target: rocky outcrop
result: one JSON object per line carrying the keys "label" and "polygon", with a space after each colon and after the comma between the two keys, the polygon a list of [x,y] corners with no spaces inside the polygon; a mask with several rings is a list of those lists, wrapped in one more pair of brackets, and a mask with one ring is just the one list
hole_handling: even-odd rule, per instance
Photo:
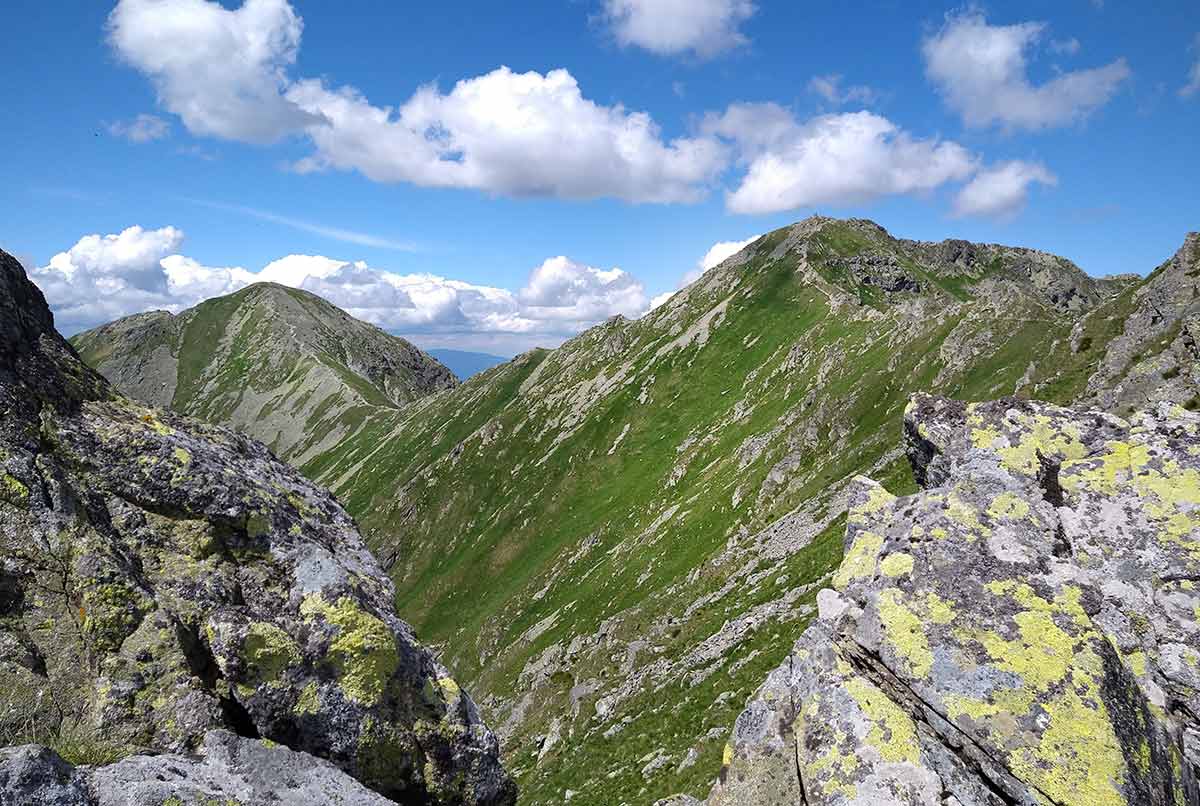
{"label": "rocky outcrop", "polygon": [[209,732],[195,754],[183,755],[170,754],[134,756],[103,767],[73,767],[48,748],[30,745],[0,750],[0,802],[31,806],[259,806],[284,803],[311,806],[386,806],[392,802],[366,787],[330,763],[267,741],[247,739],[225,731]]}
{"label": "rocky outcrop", "polygon": [[480,719],[474,703],[393,611],[393,587],[368,551],[351,519],[332,497],[280,462],[261,444],[225,429],[143,407],[120,396],[57,335],[44,300],[15,260],[0,251],[0,649],[0,691],[19,695],[0,709],[0,734],[18,737],[24,724],[53,732],[58,723],[82,724],[98,740],[125,753],[142,750],[187,754],[208,746],[204,737],[216,729],[268,740],[326,760],[380,794],[406,803],[509,804],[515,791],[499,762],[497,740]]}
{"label": "rocky outcrop", "polygon": [[1130,291],[1126,310],[1121,311],[1120,332],[1109,344],[1097,370],[1089,380],[1085,400],[1107,410],[1124,412],[1146,400],[1181,403],[1193,410],[1200,410],[1200,233],[1190,233],[1177,253],[1152,273],[1145,283]]}
{"label": "rocky outcrop", "polygon": [[738,718],[721,776],[708,804],[1071,804],[1184,804],[1200,797],[1200,417],[1168,403],[1130,419],[1012,399],[972,405],[918,395],[905,413],[909,455],[923,491],[900,499],[865,478],[853,488],[844,559],[829,588],[818,595],[819,615]]}

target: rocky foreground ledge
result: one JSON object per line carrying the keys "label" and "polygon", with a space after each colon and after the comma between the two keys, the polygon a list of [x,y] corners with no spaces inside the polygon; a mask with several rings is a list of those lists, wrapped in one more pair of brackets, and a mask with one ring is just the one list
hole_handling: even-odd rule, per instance
{"label": "rocky foreground ledge", "polygon": [[856,482],[846,535],[846,556],[829,589],[819,594],[820,615],[737,720],[724,768],[708,804],[896,804],[960,806],[1019,804],[1195,804],[1200,796],[1200,417],[1168,404],[1128,420],[1012,399],[973,405],[919,396],[908,407],[905,425],[909,457],[923,492],[898,499],[867,478]]}
{"label": "rocky foreground ledge", "polygon": [[0,752],[0,803],[173,804],[341,803],[510,804],[516,789],[501,766],[496,738],[481,721],[474,703],[394,612],[392,589],[349,517],[333,498],[275,459],[265,447],[235,433],[140,406],[116,394],[57,334],[44,299],[14,258],[0,251],[0,744],[68,744],[85,760],[122,761],[75,770],[51,750],[31,745]]}

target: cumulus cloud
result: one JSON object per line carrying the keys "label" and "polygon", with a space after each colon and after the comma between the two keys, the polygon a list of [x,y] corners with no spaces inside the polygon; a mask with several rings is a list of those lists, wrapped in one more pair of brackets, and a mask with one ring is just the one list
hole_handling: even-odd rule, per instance
{"label": "cumulus cloud", "polygon": [[739,252],[762,236],[753,236],[745,240],[739,241],[726,241],[718,242],[712,246],[700,260],[697,267],[700,273],[708,270],[718,265]]}
{"label": "cumulus cloud", "polygon": [[657,308],[674,296],[678,291],[699,279],[705,272],[721,263],[755,241],[762,236],[753,236],[743,241],[723,241],[715,243],[699,260],[694,268],[685,273],[675,290],[662,293],[651,299],[650,310]]}
{"label": "cumulus cloud", "polygon": [[116,137],[122,137],[136,143],[143,143],[167,137],[170,131],[170,123],[159,117],[147,114],[140,114],[130,121],[118,121],[107,125],[108,132]]}
{"label": "cumulus cloud", "polygon": [[925,39],[922,48],[927,74],[950,107],[960,114],[968,127],[984,127],[995,124],[1008,128],[1033,130],[1070,124],[1084,117],[1110,100],[1132,72],[1123,58],[1101,67],[1064,72],[1040,85],[1032,84],[1028,74],[1028,57],[1048,27],[1043,22],[1027,22],[1008,26],[990,25],[981,12],[969,11],[949,17],[939,32]]}
{"label": "cumulus cloud", "polygon": [[621,45],[639,47],[660,55],[675,55],[689,53],[704,58],[744,44],[748,41],[738,27],[755,13],[755,4],[749,0],[605,0],[603,16]]}
{"label": "cumulus cloud", "polygon": [[848,104],[872,105],[878,100],[878,93],[870,87],[863,85],[853,85],[842,89],[842,83],[843,77],[837,73],[820,76],[814,76],[809,82],[808,87],[809,91],[820,96],[830,104],[837,106]]}
{"label": "cumulus cloud", "polygon": [[1197,59],[1192,67],[1188,77],[1188,83],[1178,91],[1182,97],[1189,98],[1200,92],[1200,34],[1197,34],[1193,48],[1197,53]]}
{"label": "cumulus cloud", "polygon": [[1055,186],[1058,179],[1042,164],[1016,160],[998,164],[982,170],[958,192],[953,205],[953,213],[956,217],[979,216],[1007,219],[1015,215],[1023,209],[1027,201],[1030,189],[1035,184]]}
{"label": "cumulus cloud", "polygon": [[550,196],[573,199],[613,197],[635,202],[674,202],[700,199],[727,161],[721,145],[708,138],[665,139],[649,114],[587,100],[573,76],[565,70],[516,73],[505,67],[457,82],[448,93],[431,84],[420,88],[398,107],[374,105],[353,87],[332,87],[317,79],[294,80],[287,74],[298,53],[303,23],[286,0],[247,0],[234,11],[209,0],[121,0],[109,19],[109,39],[119,56],[154,81],[162,106],[178,115],[191,133],[253,143],[270,143],[290,134],[304,134],[315,149],[294,166],[302,172],[333,169],[358,171],[374,181],[475,189],[514,196]]}
{"label": "cumulus cloud", "polygon": [[120,0],[107,21],[110,41],[118,55],[153,81],[162,107],[179,116],[190,132],[255,143],[270,143],[320,120],[283,96],[288,83],[286,69],[296,61],[303,24],[287,0],[246,0],[239,9],[231,10],[209,0]]}
{"label": "cumulus cloud", "polygon": [[302,171],[328,169],[357,170],[377,182],[407,182],[424,186],[470,188],[516,196],[552,196],[579,200],[607,196],[635,202],[693,201],[701,197],[726,162],[723,147],[709,138],[681,138],[665,142],[651,116],[616,106],[602,106],[584,97],[574,77],[565,70],[516,73],[503,66],[486,75],[460,81],[446,94],[433,85],[421,88],[399,109],[375,107],[353,88],[330,89],[315,79],[298,82],[287,93],[301,108],[325,117],[330,123],[308,129],[317,151],[296,165]]}
{"label": "cumulus cloud", "polygon": [[733,105],[722,115],[707,118],[705,129],[737,143],[748,170],[737,188],[727,196],[727,208],[736,213],[763,214],[822,204],[845,205],[868,202],[883,196],[927,192],[951,181],[966,180],[975,170],[975,160],[963,146],[950,141],[915,138],[884,117],[867,112],[820,116],[801,124],[784,109],[771,104]]}
{"label": "cumulus cloud", "polygon": [[641,316],[649,307],[642,282],[620,269],[599,269],[559,255],[532,269],[525,286],[515,291],[456,280],[429,273],[401,274],[375,268],[362,261],[348,261],[317,255],[289,255],[267,264],[255,273],[240,267],[212,267],[179,253],[184,233],[173,227],[150,230],[135,226],[113,235],[87,235],[30,274],[44,291],[63,331],[71,334],[136,312],[159,309],[177,313],[208,298],[231,293],[256,282],[273,282],[313,292],[361,319],[425,343],[521,350],[537,345],[553,346],[611,315]]}

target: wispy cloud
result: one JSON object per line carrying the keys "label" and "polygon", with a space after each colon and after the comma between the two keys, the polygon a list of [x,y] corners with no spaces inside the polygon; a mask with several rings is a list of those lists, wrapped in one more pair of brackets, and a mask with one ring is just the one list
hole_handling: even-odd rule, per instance
{"label": "wispy cloud", "polygon": [[134,143],[144,143],[166,138],[170,134],[171,124],[166,120],[154,115],[144,114],[139,114],[133,120],[108,123],[107,128],[110,134],[116,137],[124,138]]}
{"label": "wispy cloud", "polygon": [[184,201],[210,208],[238,214],[277,224],[342,242],[382,249],[407,252],[417,252],[422,251],[420,246],[412,242],[396,240],[351,230],[319,224],[251,207],[184,197]]}

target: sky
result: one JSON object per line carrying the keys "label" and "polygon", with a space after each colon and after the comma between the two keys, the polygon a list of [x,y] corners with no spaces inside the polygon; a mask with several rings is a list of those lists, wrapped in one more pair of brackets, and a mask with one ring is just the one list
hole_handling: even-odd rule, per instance
{"label": "sky", "polygon": [[262,279],[302,287],[418,344],[512,355],[535,346],[552,346],[610,315],[639,316],[750,239],[813,214],[870,217],[899,237],[933,240],[955,237],[1039,248],[1068,257],[1092,274],[1148,273],[1200,227],[1200,2],[1073,0],[959,5],[911,0],[815,4],[781,0],[589,0],[411,3],[303,0],[6,0],[1,11],[0,87],[7,111],[0,133],[0,247],[18,256],[44,291],[67,335],[143,309],[180,310]]}

